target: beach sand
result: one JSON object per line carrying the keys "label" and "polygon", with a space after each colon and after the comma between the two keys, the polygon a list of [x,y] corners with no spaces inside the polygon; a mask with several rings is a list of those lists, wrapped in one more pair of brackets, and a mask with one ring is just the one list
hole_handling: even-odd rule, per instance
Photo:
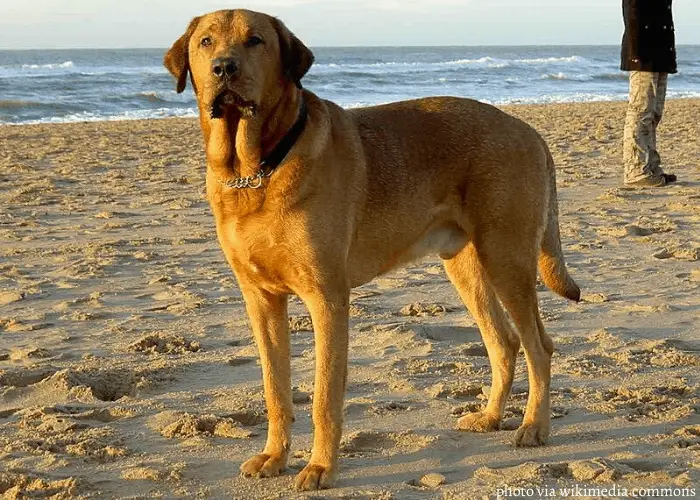
{"label": "beach sand", "polygon": [[659,133],[659,148],[667,171],[676,173],[681,181],[665,188],[644,190],[621,188],[621,138],[626,103],[558,104],[504,108],[534,126],[546,138],[557,163],[562,241],[569,269],[583,290],[583,301],[575,305],[540,287],[539,296],[545,326],[555,342],[551,387],[553,430],[548,446],[516,450],[511,443],[527,397],[526,369],[521,355],[503,430],[485,435],[453,430],[459,416],[484,404],[491,373],[478,330],[449,283],[436,257],[381,277],[353,291],[345,428],[338,488],[306,495],[290,491],[292,478],[310,456],[314,349],[310,322],[300,301],[291,299],[295,411],[293,450],[286,475],[263,480],[238,477],[239,464],[264,446],[266,428],[260,369],[240,293],[215,238],[213,219],[204,196],[204,158],[197,121],[185,119],[0,127],[0,493],[4,499],[28,496],[127,498],[291,498],[464,499],[494,497],[501,486],[555,488],[577,485],[592,488],[699,488],[700,466],[700,201],[699,100],[670,100]]}

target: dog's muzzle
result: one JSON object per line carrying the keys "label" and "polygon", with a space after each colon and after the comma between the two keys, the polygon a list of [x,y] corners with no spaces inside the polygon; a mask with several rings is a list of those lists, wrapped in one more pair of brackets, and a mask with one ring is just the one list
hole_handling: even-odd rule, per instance
{"label": "dog's muzzle", "polygon": [[212,102],[210,111],[210,115],[212,119],[222,118],[224,116],[226,107],[234,107],[238,109],[242,117],[249,118],[254,117],[257,111],[257,105],[252,101],[248,101],[235,92],[225,88],[223,91],[218,94]]}

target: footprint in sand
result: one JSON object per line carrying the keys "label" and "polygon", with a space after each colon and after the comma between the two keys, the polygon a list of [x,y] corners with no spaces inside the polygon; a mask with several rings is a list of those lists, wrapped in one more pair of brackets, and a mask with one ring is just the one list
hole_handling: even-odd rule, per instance
{"label": "footprint in sand", "polygon": [[584,347],[591,347],[587,353],[578,354],[574,356],[565,356],[565,362],[556,362],[555,370],[561,369],[566,373],[584,377],[612,376],[619,372],[626,373],[641,373],[651,371],[656,367],[673,368],[688,366],[700,366],[700,348],[688,342],[671,339],[663,340],[626,340],[625,330],[620,328],[617,334],[610,330],[603,329],[589,335]]}
{"label": "footprint in sand", "polygon": [[55,368],[46,367],[42,368],[30,368],[20,369],[0,370],[0,386],[3,386],[7,388],[23,388],[37,383],[51,376],[59,370]]}
{"label": "footprint in sand", "polygon": [[13,420],[8,425],[17,429],[12,440],[7,444],[6,451],[21,452],[33,454],[48,454],[58,456],[74,457],[101,462],[111,462],[127,455],[129,451],[124,447],[123,442],[114,429],[108,426],[98,426],[94,424],[110,422],[133,414],[127,410],[98,408],[49,406],[51,407],[31,407],[14,413]]}
{"label": "footprint in sand", "polygon": [[418,337],[431,341],[445,342],[455,344],[463,344],[480,338],[480,334],[478,328],[474,327],[456,326],[421,323],[419,324],[412,324],[406,325],[413,331],[415,331]]}
{"label": "footprint in sand", "polygon": [[8,332],[15,333],[31,332],[40,330],[54,326],[50,323],[36,322],[28,322],[15,318],[7,318],[5,319],[0,319],[0,329],[3,329]]}
{"label": "footprint in sand", "polygon": [[665,464],[657,462],[618,461],[603,457],[569,462],[547,463],[526,462],[516,466],[500,468],[483,467],[474,472],[475,477],[492,484],[508,484],[523,483],[538,485],[564,479],[569,485],[572,480],[583,483],[604,484],[618,483],[622,481],[628,484],[644,485],[657,484],[685,485],[687,481],[687,475],[684,469],[664,470]]}
{"label": "footprint in sand", "polygon": [[0,306],[5,306],[22,300],[26,297],[26,293],[22,291],[0,291]]}
{"label": "footprint in sand", "polygon": [[454,310],[454,309],[442,304],[434,303],[428,303],[416,302],[404,306],[398,313],[403,316],[426,317],[430,316],[434,317],[443,315]]}
{"label": "footprint in sand", "polygon": [[411,430],[398,433],[394,433],[375,431],[357,431],[347,434],[343,439],[341,443],[341,452],[344,456],[353,457],[357,457],[379,455],[392,455],[400,453],[412,453],[428,447],[431,443],[437,439],[436,437],[417,434]]}
{"label": "footprint in sand", "polygon": [[426,389],[426,393],[433,399],[441,399],[460,400],[471,399],[481,394],[482,394],[482,384],[452,384],[438,383]]}
{"label": "footprint in sand", "polygon": [[151,354],[155,353],[168,354],[183,354],[197,352],[201,351],[201,344],[197,341],[190,341],[181,336],[173,335],[163,332],[157,332],[145,336],[128,346],[128,350],[138,352],[142,352]]}
{"label": "footprint in sand", "polygon": [[481,342],[467,342],[460,346],[458,353],[460,356],[473,357],[488,357],[488,353],[485,345]]}
{"label": "footprint in sand", "polygon": [[382,290],[389,290],[401,288],[405,287],[407,284],[407,280],[400,278],[374,278],[373,283],[377,289]]}
{"label": "footprint in sand", "polygon": [[36,497],[51,498],[76,498],[80,491],[77,480],[72,477],[57,479],[32,473],[31,474],[8,472],[0,472],[0,494],[2,494],[2,498],[15,499]]}
{"label": "footprint in sand", "polygon": [[[156,415],[153,420],[155,426],[162,436],[169,438],[176,438],[185,439],[197,437],[220,437],[234,439],[246,439],[257,435],[256,431],[243,428],[243,424],[231,416],[221,417],[212,414],[200,415],[195,415],[188,413],[168,411]],[[246,419],[247,424],[251,422]]]}
{"label": "footprint in sand", "polygon": [[404,372],[412,376],[416,376],[425,375],[425,378],[434,377],[448,377],[452,378],[456,376],[471,376],[478,372],[471,363],[463,361],[440,361],[429,359],[408,359],[410,360],[398,359],[393,366],[397,371]]}
{"label": "footprint in sand", "polygon": [[254,363],[259,359],[257,357],[249,356],[235,356],[228,359],[227,362],[228,365],[236,367],[237,366],[242,366]]}
{"label": "footprint in sand", "polygon": [[0,382],[8,385],[3,394],[7,400],[39,398],[43,400],[76,399],[83,402],[102,401],[116,401],[126,396],[133,396],[140,390],[166,380],[172,380],[172,374],[167,370],[145,368],[141,370],[135,370],[120,368],[106,369],[71,368],[60,370],[53,368],[35,369],[0,372]]}
{"label": "footprint in sand", "polygon": [[145,466],[131,467],[122,471],[120,474],[121,479],[129,481],[151,481],[155,482],[166,481],[180,482],[183,478],[183,472],[184,464],[174,464],[170,470],[164,470],[151,466]]}
{"label": "footprint in sand", "polygon": [[390,401],[388,402],[377,402],[370,405],[367,409],[368,412],[373,414],[380,415],[384,415],[393,414],[401,412],[409,411],[415,408],[410,402],[406,401]]}
{"label": "footprint in sand", "polygon": [[164,291],[155,293],[151,297],[155,300],[164,304],[146,308],[146,311],[156,311],[165,310],[177,315],[186,315],[191,312],[202,307],[206,302],[205,297],[199,294],[191,292],[186,289],[186,285],[181,284],[170,286]]}
{"label": "footprint in sand", "polygon": [[700,450],[700,425],[687,425],[673,432],[669,437],[662,439],[662,443],[672,446],[676,448],[695,450]]}
{"label": "footprint in sand", "polygon": [[38,390],[53,391],[74,395],[85,400],[96,399],[102,401],[116,401],[125,396],[134,394],[137,387],[145,385],[145,376],[140,376],[130,370],[81,371],[72,369],[64,369],[45,379],[35,386]]}
{"label": "footprint in sand", "polygon": [[675,385],[664,385],[656,387],[644,387],[640,388],[628,387],[621,387],[598,392],[594,395],[597,402],[587,405],[587,409],[594,412],[623,417],[631,421],[647,419],[670,422],[682,419],[694,413],[694,409],[700,402],[697,389],[682,383]]}

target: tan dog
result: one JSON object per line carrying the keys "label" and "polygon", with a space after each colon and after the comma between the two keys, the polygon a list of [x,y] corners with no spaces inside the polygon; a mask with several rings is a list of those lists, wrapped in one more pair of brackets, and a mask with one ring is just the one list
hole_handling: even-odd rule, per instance
{"label": "tan dog", "polygon": [[274,17],[243,10],[226,10],[195,18],[165,56],[165,65],[176,78],[179,93],[185,88],[189,72],[198,103],[207,157],[207,189],[220,243],[240,285],[260,354],[269,424],[266,448],[240,467],[245,476],[276,476],[285,469],[291,442],[292,407],[287,297],[296,293],[308,306],[315,331],[316,369],[313,405],[314,438],[311,460],[295,479],[295,487],[308,490],[332,486],[337,473],[347,367],[349,290],[399,265],[432,253],[444,259],[446,272],[478,324],[488,351],[493,373],[492,390],[485,410],[460,418],[458,428],[480,432],[498,429],[513,378],[516,356],[522,341],[527,361],[530,388],[524,420],[515,437],[516,446],[535,446],[545,443],[550,429],[549,393],[552,344],[540,320],[536,292],[537,266],[545,283],[558,294],[578,301],[580,290],[566,271],[560,244],[554,165],[546,144],[531,127],[493,107],[471,100],[445,97],[422,99],[347,111],[302,89],[299,82],[314,61],[311,51]]}

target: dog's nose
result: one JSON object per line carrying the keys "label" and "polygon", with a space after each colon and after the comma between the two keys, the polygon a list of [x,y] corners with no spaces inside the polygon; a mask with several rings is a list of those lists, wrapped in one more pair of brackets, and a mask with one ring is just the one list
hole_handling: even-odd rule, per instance
{"label": "dog's nose", "polygon": [[220,78],[229,77],[234,76],[238,68],[236,63],[234,59],[229,57],[222,57],[214,60],[212,64],[212,71],[214,75]]}

